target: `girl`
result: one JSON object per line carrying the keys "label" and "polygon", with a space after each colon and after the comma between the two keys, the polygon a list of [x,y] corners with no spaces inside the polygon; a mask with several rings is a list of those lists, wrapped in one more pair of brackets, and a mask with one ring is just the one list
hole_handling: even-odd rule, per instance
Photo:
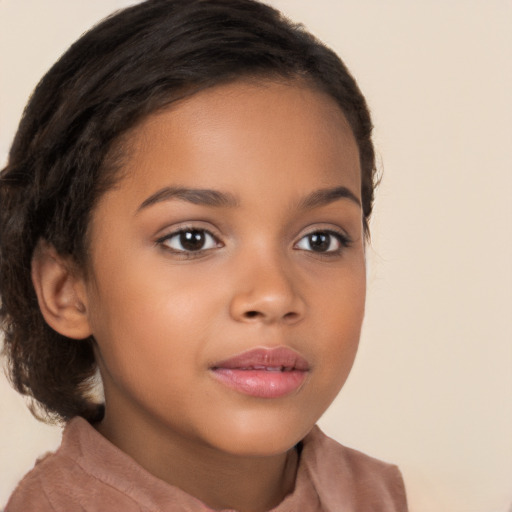
{"label": "girl", "polygon": [[[16,489],[5,510],[74,511],[114,510],[265,511],[406,511],[405,494],[398,469],[342,446],[324,436],[315,424],[344,384],[355,357],[364,310],[365,288],[365,243],[373,199],[375,165],[369,113],[361,92],[337,55],[271,8],[253,0],[149,0],[110,17],[78,40],[40,82],[26,110],[0,181],[0,279],[5,347],[15,388],[34,399],[34,411],[41,417],[66,422],[61,448],[36,465]],[[94,377],[99,370],[105,401],[93,399]]]}

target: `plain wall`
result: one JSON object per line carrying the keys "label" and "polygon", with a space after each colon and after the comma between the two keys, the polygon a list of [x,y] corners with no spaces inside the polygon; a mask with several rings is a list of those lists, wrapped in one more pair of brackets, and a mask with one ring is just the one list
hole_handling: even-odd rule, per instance
{"label": "plain wall", "polygon": [[[400,465],[404,475],[412,512],[508,512],[512,503],[512,27],[511,0],[274,0],[269,2],[306,26],[340,54],[358,80],[373,112],[379,165],[384,171],[372,223],[372,244],[368,251],[369,277],[366,321],[356,364],[344,390],[320,422],[325,431],[341,442]],[[100,18],[130,2],[123,0],[0,0],[0,164],[3,164],[25,102],[37,81],[69,44]],[[58,445],[60,430],[37,423],[5,380],[0,377],[0,507],[38,455]]]}

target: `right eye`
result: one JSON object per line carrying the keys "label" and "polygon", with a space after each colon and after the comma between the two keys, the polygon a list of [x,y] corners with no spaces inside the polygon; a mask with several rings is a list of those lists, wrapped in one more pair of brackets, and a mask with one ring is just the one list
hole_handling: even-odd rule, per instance
{"label": "right eye", "polygon": [[175,252],[182,253],[196,253],[219,247],[220,244],[216,238],[208,231],[204,229],[193,229],[186,228],[167,235],[156,242]]}
{"label": "right eye", "polygon": [[297,249],[323,254],[327,256],[331,256],[340,255],[344,249],[350,246],[351,242],[349,238],[345,235],[336,231],[330,230],[318,230],[308,234],[300,239],[296,246]]}

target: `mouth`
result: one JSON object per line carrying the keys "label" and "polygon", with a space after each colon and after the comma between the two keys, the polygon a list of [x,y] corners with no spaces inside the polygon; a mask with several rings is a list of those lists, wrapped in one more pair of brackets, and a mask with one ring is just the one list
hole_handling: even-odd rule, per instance
{"label": "mouth", "polygon": [[210,369],[213,375],[219,382],[240,393],[260,398],[278,398],[295,392],[302,386],[310,369],[308,361],[295,351],[285,347],[271,349],[260,348],[251,350],[214,364]]}

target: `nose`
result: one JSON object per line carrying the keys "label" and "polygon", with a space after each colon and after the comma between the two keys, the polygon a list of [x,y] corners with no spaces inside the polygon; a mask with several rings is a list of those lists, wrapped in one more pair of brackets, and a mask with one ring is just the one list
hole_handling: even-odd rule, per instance
{"label": "nose", "polygon": [[236,321],[248,323],[281,324],[294,324],[300,322],[304,316],[306,307],[305,303],[298,290],[300,286],[300,280],[289,263],[281,261],[277,258],[273,258],[272,261],[246,261],[237,280],[239,284],[230,304],[230,314]]}

